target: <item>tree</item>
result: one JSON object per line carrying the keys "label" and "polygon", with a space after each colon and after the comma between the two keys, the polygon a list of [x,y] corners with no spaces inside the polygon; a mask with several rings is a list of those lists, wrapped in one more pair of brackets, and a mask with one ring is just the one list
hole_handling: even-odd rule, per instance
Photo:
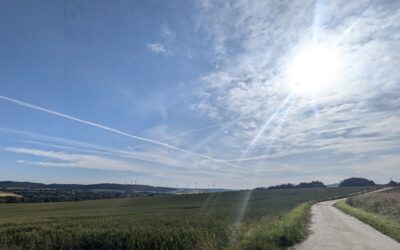
{"label": "tree", "polygon": [[286,184],[284,184],[273,186],[268,187],[268,189],[290,189],[295,188],[295,185],[290,183]]}
{"label": "tree", "polygon": [[297,185],[296,188],[316,188],[327,187],[320,181],[313,181],[309,183],[303,182]]}
{"label": "tree", "polygon": [[358,186],[373,186],[377,185],[372,181],[364,178],[359,178],[354,177],[343,180],[340,184],[339,187],[343,187]]}

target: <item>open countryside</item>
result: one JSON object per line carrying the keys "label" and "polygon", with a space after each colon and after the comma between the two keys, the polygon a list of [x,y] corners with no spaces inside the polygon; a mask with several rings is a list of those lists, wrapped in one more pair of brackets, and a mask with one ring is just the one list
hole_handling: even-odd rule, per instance
{"label": "open countryside", "polygon": [[341,197],[372,189],[367,187],[345,187],[337,188],[237,191],[219,193],[116,199],[92,201],[0,205],[0,245],[7,249],[149,249],[278,249],[292,245],[306,236],[305,226],[308,220],[311,202]]}
{"label": "open countryside", "polygon": [[0,250],[400,250],[400,0],[299,0],[138,0],[0,0]]}

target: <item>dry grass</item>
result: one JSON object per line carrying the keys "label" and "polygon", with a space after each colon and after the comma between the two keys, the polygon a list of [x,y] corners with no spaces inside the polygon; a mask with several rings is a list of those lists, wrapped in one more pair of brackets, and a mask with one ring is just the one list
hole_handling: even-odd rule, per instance
{"label": "dry grass", "polygon": [[0,197],[7,197],[12,196],[21,198],[23,196],[20,196],[20,195],[9,192],[1,192],[0,190]]}
{"label": "dry grass", "polygon": [[340,202],[335,204],[336,207],[349,214],[370,225],[385,234],[395,239],[400,242],[400,188],[396,188],[389,190],[380,192],[364,194],[348,198],[346,202]]}
{"label": "dry grass", "polygon": [[381,192],[366,194],[361,195],[349,198],[347,201],[348,204],[354,207],[360,208],[368,212],[369,212],[389,217],[400,222],[400,188],[396,188]]}

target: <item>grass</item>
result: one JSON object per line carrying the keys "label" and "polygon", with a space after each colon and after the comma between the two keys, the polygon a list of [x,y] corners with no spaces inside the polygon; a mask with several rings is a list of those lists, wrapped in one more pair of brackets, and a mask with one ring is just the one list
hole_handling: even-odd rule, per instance
{"label": "grass", "polygon": [[[244,249],[277,249],[292,245],[304,237],[311,201],[315,201],[333,198],[360,191],[366,188],[320,188],[316,189],[268,190],[244,191],[206,194],[148,197],[72,202],[29,204],[0,204],[0,249]],[[246,197],[248,197],[247,209],[243,212]]]}
{"label": "grass", "polygon": [[286,214],[281,218],[273,222],[260,223],[250,228],[243,236],[243,238],[238,245],[237,249],[278,249],[294,245],[296,243],[304,239],[307,233],[307,226],[309,219],[312,202],[306,202],[299,205],[291,211]]}
{"label": "grass", "polygon": [[364,194],[349,198],[346,202],[343,201],[335,204],[336,207],[349,214],[370,225],[376,229],[400,242],[400,187],[392,190],[368,194]]}

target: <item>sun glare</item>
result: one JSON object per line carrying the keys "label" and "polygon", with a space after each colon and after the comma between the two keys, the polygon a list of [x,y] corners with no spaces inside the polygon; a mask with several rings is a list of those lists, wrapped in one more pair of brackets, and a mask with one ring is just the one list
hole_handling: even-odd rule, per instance
{"label": "sun glare", "polygon": [[304,49],[297,54],[287,68],[287,74],[290,87],[295,93],[303,95],[315,95],[327,91],[333,84],[339,72],[339,59],[337,51],[335,49],[323,46],[312,46]]}

